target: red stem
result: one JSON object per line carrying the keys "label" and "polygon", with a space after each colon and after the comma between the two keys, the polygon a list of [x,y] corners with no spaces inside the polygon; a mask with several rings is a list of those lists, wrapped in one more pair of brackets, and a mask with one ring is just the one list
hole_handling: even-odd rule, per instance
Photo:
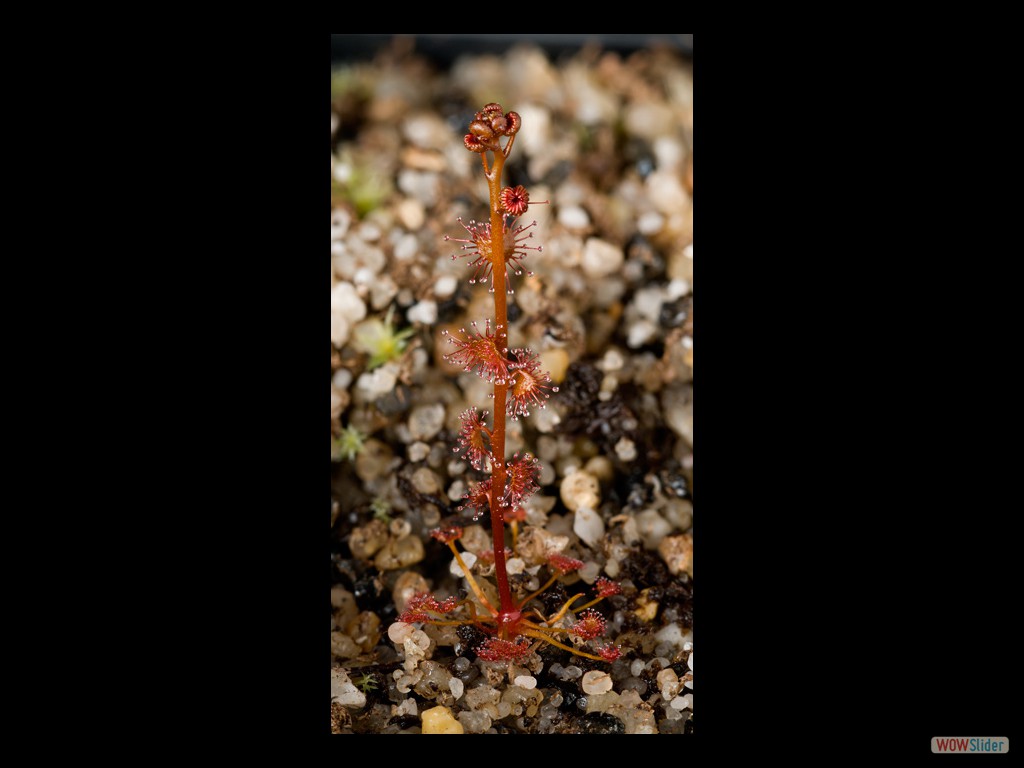
{"label": "red stem", "polygon": [[[490,506],[496,580],[499,593],[501,616],[508,616],[517,613],[517,607],[511,595],[506,566],[504,534],[504,509],[501,505],[501,496],[504,492],[506,475],[505,464],[505,420],[508,383],[495,383],[493,391],[494,397],[494,411],[491,438],[492,468],[492,489]],[[505,354],[507,347],[507,303],[504,260],[504,217],[500,207],[501,177],[506,153],[499,151],[493,153],[493,162],[487,175],[490,203],[491,246],[493,257],[492,267],[497,347]]]}

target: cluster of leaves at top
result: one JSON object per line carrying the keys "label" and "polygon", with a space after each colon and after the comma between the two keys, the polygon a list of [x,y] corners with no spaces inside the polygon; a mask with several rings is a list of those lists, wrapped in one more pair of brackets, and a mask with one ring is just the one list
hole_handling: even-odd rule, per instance
{"label": "cluster of leaves at top", "polygon": [[529,453],[505,459],[505,417],[516,419],[529,414],[532,407],[544,407],[551,393],[557,391],[533,350],[508,348],[507,296],[512,294],[510,271],[522,276],[521,263],[528,251],[542,248],[525,245],[536,222],[523,226],[517,222],[531,203],[524,187],[501,187],[502,171],[522,122],[517,112],[506,112],[495,102],[476,113],[463,140],[468,151],[479,153],[489,191],[489,221],[464,223],[459,219],[469,238],[444,238],[463,243],[462,249],[476,271],[469,283],[488,283],[495,302],[495,321],[486,320],[483,332],[461,330],[461,336],[446,334],[454,349],[445,359],[479,375],[493,385],[494,411],[490,428],[486,422],[488,412],[471,408],[462,413],[456,452],[462,451],[474,469],[491,475],[472,484],[459,510],[471,509],[474,521],[490,513],[497,600],[491,599],[464,560],[456,544],[463,534],[462,526],[450,525],[432,531],[432,537],[448,545],[463,573],[471,595],[461,599],[453,596],[442,600],[427,592],[413,597],[399,621],[451,625],[473,624],[488,637],[473,650],[488,661],[518,661],[544,643],[596,661],[613,661],[621,655],[619,647],[594,643],[606,630],[606,618],[592,606],[622,590],[616,583],[604,578],[596,579],[593,598],[583,603],[586,593],[575,594],[550,616],[543,613],[536,598],[565,575],[582,568],[582,561],[557,553],[549,554],[547,564],[551,576],[538,590],[514,598],[507,573],[504,525],[511,523],[514,546],[519,522],[525,519],[524,503],[537,489],[538,463]]}

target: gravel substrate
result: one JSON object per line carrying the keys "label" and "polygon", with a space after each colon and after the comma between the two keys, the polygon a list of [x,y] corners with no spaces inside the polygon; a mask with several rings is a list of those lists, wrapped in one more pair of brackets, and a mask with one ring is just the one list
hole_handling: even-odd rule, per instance
{"label": "gravel substrate", "polygon": [[[370,61],[336,67],[332,72],[331,351],[332,504],[331,729],[337,733],[682,733],[692,731],[693,424],[692,63],[671,50],[648,50],[626,55],[589,49],[554,60],[537,48],[522,45],[500,55],[465,55],[441,70],[399,42]],[[551,591],[552,605],[604,577],[618,581],[623,591],[598,605],[608,622],[604,641],[621,646],[622,657],[611,663],[595,662],[546,645],[517,663],[484,661],[475,654],[475,630],[396,622],[412,595],[429,590],[440,597],[465,593],[465,581],[449,550],[427,533],[444,521],[465,525],[466,566],[486,581],[490,523],[458,510],[470,480],[485,477],[454,451],[463,410],[488,408],[489,383],[442,359],[452,349],[443,335],[493,317],[493,299],[459,255],[464,223],[487,218],[487,191],[477,155],[466,151],[462,138],[475,110],[497,101],[523,118],[506,171],[506,184],[524,184],[533,203],[520,223],[529,226],[527,274],[511,277],[509,345],[534,349],[558,390],[544,407],[508,424],[506,454],[528,451],[539,459],[541,490],[529,499],[508,570],[519,588],[533,591],[545,578],[543,554],[555,550],[585,563]]]}

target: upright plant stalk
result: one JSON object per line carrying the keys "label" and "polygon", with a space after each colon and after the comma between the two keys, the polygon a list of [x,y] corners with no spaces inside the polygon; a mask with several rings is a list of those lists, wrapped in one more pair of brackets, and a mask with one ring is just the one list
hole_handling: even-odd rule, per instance
{"label": "upright plant stalk", "polygon": [[[499,589],[500,611],[503,616],[515,611],[507,576],[504,537],[504,511],[500,505],[497,494],[492,494],[490,505],[496,581]],[[505,450],[505,413],[508,384],[495,382],[494,387],[494,413],[491,439],[493,487],[504,488],[505,478],[504,458]],[[501,211],[500,191],[501,177],[505,156],[503,152],[495,152],[491,171],[487,174],[490,203],[490,222],[492,234],[492,250],[500,254],[504,254],[504,215]],[[505,283],[505,269],[494,270],[493,287],[495,311],[496,343],[499,350],[507,349],[507,297]],[[486,155],[481,155],[484,162],[486,171]],[[507,144],[510,150],[512,140]]]}
{"label": "upright plant stalk", "polygon": [[505,458],[506,420],[529,415],[531,407],[544,407],[551,392],[557,392],[533,350],[508,348],[508,302],[510,274],[523,275],[520,263],[530,250],[540,251],[542,247],[525,245],[536,222],[523,226],[516,223],[531,203],[524,187],[501,187],[502,172],[522,121],[516,112],[504,113],[500,105],[492,102],[477,112],[463,141],[468,150],[479,153],[488,185],[489,214],[487,223],[462,223],[468,238],[444,237],[460,243],[476,272],[470,283],[489,282],[494,298],[494,327],[488,318],[482,334],[472,322],[473,332],[461,328],[459,336],[443,332],[456,349],[443,357],[493,384],[494,411],[490,429],[486,424],[487,413],[470,407],[460,415],[461,425],[456,452],[462,451],[474,470],[491,473],[486,479],[471,482],[460,509],[472,508],[474,521],[490,514],[496,582],[500,598],[495,608],[455,544],[465,533],[461,524],[446,525],[430,532],[432,537],[449,547],[476,602],[452,596],[441,600],[427,591],[412,597],[398,620],[403,623],[421,622],[444,626],[474,625],[488,637],[473,649],[482,660],[493,662],[521,662],[543,643],[591,660],[611,662],[621,657],[621,648],[611,644],[594,647],[594,653],[583,649],[605,632],[606,620],[593,606],[622,591],[620,585],[600,576],[594,584],[595,597],[581,603],[584,592],[573,594],[549,618],[531,603],[561,577],[580,569],[585,563],[556,551],[546,554],[550,576],[543,586],[516,601],[511,592],[506,565],[504,523],[525,520],[524,502],[537,490],[538,461],[528,453]]}
{"label": "upright plant stalk", "polygon": [[[517,508],[537,488],[535,474],[536,461],[528,454],[506,462],[505,451],[506,416],[528,415],[531,405],[543,406],[548,396],[550,376],[539,369],[538,357],[528,349],[510,351],[508,347],[508,324],[509,266],[522,275],[518,265],[528,250],[541,250],[520,243],[533,236],[516,237],[534,225],[510,227],[529,206],[529,195],[522,186],[502,188],[502,172],[522,120],[516,112],[504,113],[500,105],[492,102],[476,113],[464,138],[465,148],[480,154],[489,194],[489,221],[485,226],[474,222],[464,226],[471,236],[470,240],[447,237],[467,244],[462,247],[477,258],[470,263],[485,280],[489,277],[494,298],[494,328],[492,334],[489,321],[484,335],[460,339],[449,338],[459,349],[445,358],[462,364],[492,382],[494,405],[492,427],[488,430],[478,418],[475,409],[463,415],[463,445],[481,443],[485,434],[490,447],[476,453],[478,459],[486,455],[490,462],[491,479],[477,486],[466,497],[469,506],[490,511],[496,580],[499,594],[501,617],[511,624],[520,614],[519,608],[512,596],[507,575],[504,527],[506,511]],[[508,138],[502,147],[501,136]]]}

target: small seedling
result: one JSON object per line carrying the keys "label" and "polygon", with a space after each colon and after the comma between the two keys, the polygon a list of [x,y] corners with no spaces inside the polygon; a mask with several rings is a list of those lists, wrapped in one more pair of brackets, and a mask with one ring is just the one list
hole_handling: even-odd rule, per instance
{"label": "small seedling", "polygon": [[390,361],[398,358],[406,349],[409,338],[415,334],[415,328],[406,328],[398,331],[393,322],[394,307],[391,306],[383,319],[375,318],[361,323],[355,330],[354,339],[355,347],[369,355],[367,370],[372,370]]}
{"label": "small seedling", "polygon": [[378,688],[378,683],[376,677],[370,673],[365,673],[353,682],[365,694]]}
{"label": "small seedling", "polygon": [[332,441],[332,450],[331,455],[332,461],[340,461],[344,460],[351,461],[362,451],[367,436],[360,431],[355,427],[350,425],[343,430],[340,436]]}
{"label": "small seedling", "polygon": [[384,497],[377,497],[370,503],[370,509],[373,518],[389,525],[392,519],[390,514],[391,510],[391,505]]}
{"label": "small seedling", "polygon": [[336,155],[337,173],[332,173],[331,186],[332,204],[347,202],[360,218],[381,207],[394,192],[393,186],[388,176],[360,153],[344,148]]}

